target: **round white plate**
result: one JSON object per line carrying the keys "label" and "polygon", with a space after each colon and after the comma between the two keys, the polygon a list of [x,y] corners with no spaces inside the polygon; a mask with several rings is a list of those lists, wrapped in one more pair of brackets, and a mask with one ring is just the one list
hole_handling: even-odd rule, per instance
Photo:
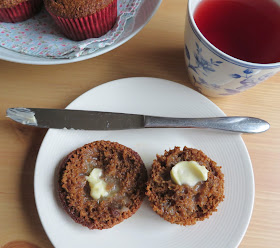
{"label": "round white plate", "polygon": [[[144,0],[144,1],[137,12],[135,17],[128,20],[125,27],[129,27],[133,24],[133,28],[129,30],[125,28],[125,33],[113,44],[100,49],[95,52],[91,54],[72,59],[62,59],[42,58],[23,54],[0,47],[0,59],[12,62],[27,64],[41,65],[45,65],[64,64],[76,62],[92,58],[101,55],[110,51],[118,47],[123,44],[129,40],[139,32],[149,21],[155,13],[163,0]],[[131,23],[134,22],[134,24]]]}
{"label": "round white plate", "polygon": [[[40,218],[47,234],[55,247],[106,247],[123,248],[128,247],[141,248],[146,247],[161,248],[174,247],[178,248],[189,247],[237,247],[244,235],[250,220],[254,198],[254,181],[252,167],[246,147],[239,134],[228,133],[220,131],[196,129],[158,129],[107,131],[86,131],[60,130],[50,129],[45,137],[40,149],[36,163],[34,189],[36,202]],[[97,140],[108,140],[118,142],[131,148],[139,153],[147,167],[149,169],[157,154],[163,154],[164,150],[178,146],[185,146],[200,149],[220,165],[225,176],[225,200],[219,205],[218,210],[208,219],[193,226],[184,227],[169,223],[153,212],[146,199],[136,214],[113,228],[106,230],[90,230],[74,222],[63,210],[56,197],[56,170],[61,160],[71,151],[85,144]],[[185,86],[161,79],[149,78],[126,78],[107,83],[88,91],[70,104],[67,108],[89,110],[118,112],[175,117],[203,117],[224,116],[223,112],[213,103],[197,92]]]}

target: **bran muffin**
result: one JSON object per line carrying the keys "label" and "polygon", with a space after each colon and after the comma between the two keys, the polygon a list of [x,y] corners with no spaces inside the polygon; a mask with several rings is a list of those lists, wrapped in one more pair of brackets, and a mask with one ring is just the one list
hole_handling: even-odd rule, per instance
{"label": "bran muffin", "polygon": [[[140,156],[133,150],[115,142],[105,141],[96,141],[80,148],[70,153],[60,165],[59,172],[58,194],[64,209],[71,217],[74,221],[83,225],[91,229],[105,229],[110,228],[133,215],[139,208],[145,196],[145,190],[147,179],[147,170]],[[93,169],[102,169],[102,178],[107,184],[106,189],[110,192],[107,197],[102,197],[98,200],[93,198],[90,193],[90,187],[87,178]]]}
{"label": "bran muffin", "polygon": [[[221,167],[215,165],[217,164],[206,156],[202,151],[185,147],[181,151],[179,147],[175,147],[173,150],[165,151],[164,155],[161,156],[157,155],[157,159],[153,162],[151,173],[151,176],[147,184],[147,190],[146,194],[154,211],[163,218],[171,223],[182,225],[192,225],[209,217],[213,212],[217,211],[217,207],[224,198],[224,176],[221,171]],[[182,161],[195,161],[199,164],[205,166],[208,171],[208,177],[207,181],[201,181],[191,188],[189,185],[178,185],[173,182],[170,175],[170,172],[174,165]]]}
{"label": "bran muffin", "polygon": [[50,0],[44,0],[45,6],[47,10],[50,14],[56,23],[60,28],[64,34],[64,35],[73,40],[84,40],[90,38],[96,38],[101,36],[107,33],[114,25],[116,21],[117,17],[117,0]]}
{"label": "bran muffin", "polygon": [[3,22],[9,22],[13,23],[20,22],[24,21],[30,18],[40,11],[41,8],[43,4],[43,0],[0,0],[0,21]]}

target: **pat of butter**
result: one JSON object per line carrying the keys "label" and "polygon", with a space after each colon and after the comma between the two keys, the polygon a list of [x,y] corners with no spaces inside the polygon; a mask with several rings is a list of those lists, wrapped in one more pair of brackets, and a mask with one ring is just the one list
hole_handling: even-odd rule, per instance
{"label": "pat of butter", "polygon": [[98,200],[102,197],[105,197],[109,195],[109,194],[106,190],[106,186],[107,186],[106,182],[102,179],[100,178],[102,175],[102,169],[96,168],[95,169],[94,168],[88,177],[86,177],[86,178],[89,183],[90,189],[91,187],[90,194],[93,199]]}
{"label": "pat of butter", "polygon": [[198,182],[205,181],[207,181],[208,177],[208,171],[205,167],[200,165],[195,161],[184,161],[177,163],[172,169],[170,173],[172,178],[173,182],[179,185],[187,184],[191,187],[195,186]]}

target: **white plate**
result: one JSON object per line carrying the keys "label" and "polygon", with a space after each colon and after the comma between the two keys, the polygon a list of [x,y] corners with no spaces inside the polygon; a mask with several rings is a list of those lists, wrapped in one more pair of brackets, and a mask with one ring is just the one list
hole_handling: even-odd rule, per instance
{"label": "white plate", "polygon": [[[55,247],[132,247],[136,248],[151,247],[155,248],[178,247],[236,247],[244,235],[250,220],[254,198],[254,181],[251,163],[246,147],[240,135],[219,131],[196,129],[159,129],[108,131],[88,131],[56,130],[52,129],[48,131],[41,146],[36,163],[34,188],[36,202],[40,218],[47,234]],[[218,212],[214,213],[210,218],[193,226],[184,227],[169,223],[153,212],[146,200],[136,214],[113,228],[106,230],[90,230],[76,223],[64,212],[56,198],[55,189],[55,179],[56,169],[60,161],[71,151],[87,143],[101,139],[105,140],[116,141],[129,147],[138,152],[149,169],[156,154],[163,154],[164,150],[178,146],[186,146],[200,149],[220,165],[225,176],[225,200],[218,206]],[[85,93],[70,104],[67,108],[76,109],[107,111],[178,117],[201,117],[224,116],[223,112],[213,103],[205,97],[188,87],[165,80],[150,78],[127,78],[104,84]]]}
{"label": "white plate", "polygon": [[76,62],[92,58],[101,55],[110,51],[118,47],[129,40],[139,32],[149,21],[155,13],[163,0],[144,0],[144,1],[137,13],[136,16],[128,20],[125,27],[129,27],[133,21],[135,22],[133,28],[130,30],[125,30],[125,33],[113,44],[104,48],[100,49],[95,52],[91,54],[72,59],[62,59],[42,58],[23,54],[19,53],[0,47],[0,59],[8,61],[26,64],[43,65],[65,64],[70,63]]}

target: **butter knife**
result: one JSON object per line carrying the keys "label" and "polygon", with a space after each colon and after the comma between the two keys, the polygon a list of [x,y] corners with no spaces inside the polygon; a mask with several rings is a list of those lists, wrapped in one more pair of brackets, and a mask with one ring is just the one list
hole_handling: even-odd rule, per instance
{"label": "butter knife", "polygon": [[261,119],[252,117],[244,117],[240,116],[226,117],[196,118],[177,118],[141,115],[109,112],[91,111],[78,110],[60,109],[25,108],[24,108],[9,108],[6,113],[9,118],[22,124],[44,128],[68,129],[83,130],[120,130],[129,129],[152,128],[207,128],[244,133],[260,133],[268,130],[270,127],[269,123]]}

